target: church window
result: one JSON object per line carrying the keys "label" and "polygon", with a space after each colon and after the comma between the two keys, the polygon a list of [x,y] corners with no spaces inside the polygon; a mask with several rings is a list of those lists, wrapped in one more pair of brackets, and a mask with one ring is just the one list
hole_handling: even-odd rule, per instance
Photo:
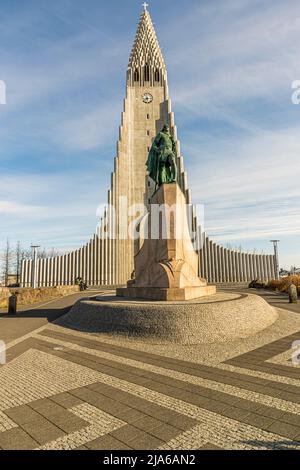
{"label": "church window", "polygon": [[148,64],[146,64],[144,70],[144,80],[147,81],[145,82],[150,81],[150,68]]}
{"label": "church window", "polygon": [[134,80],[135,82],[139,82],[139,71],[136,69],[134,73]]}
{"label": "church window", "polygon": [[158,69],[156,69],[155,74],[155,81],[158,82],[160,81],[160,74]]}

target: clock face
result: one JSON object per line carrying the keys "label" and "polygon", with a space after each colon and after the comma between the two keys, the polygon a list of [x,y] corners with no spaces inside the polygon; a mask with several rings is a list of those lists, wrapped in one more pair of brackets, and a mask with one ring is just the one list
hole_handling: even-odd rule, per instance
{"label": "clock face", "polygon": [[153,96],[149,93],[145,93],[143,96],[143,102],[147,104],[151,103],[153,100]]}

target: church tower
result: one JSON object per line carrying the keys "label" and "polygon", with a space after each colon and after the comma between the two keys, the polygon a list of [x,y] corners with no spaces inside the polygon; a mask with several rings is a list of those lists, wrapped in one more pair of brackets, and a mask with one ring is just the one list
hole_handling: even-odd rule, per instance
{"label": "church tower", "polygon": [[[146,162],[150,148],[155,137],[162,128],[164,124],[168,124],[177,144],[178,155],[180,155],[180,146],[178,139],[169,97],[166,67],[150,15],[144,3],[144,10],[141,15],[128,65],[126,81],[126,95],[121,120],[114,171],[112,175],[112,184],[109,193],[109,201],[116,209],[116,217],[114,225],[116,229],[116,239],[109,242],[110,246],[111,262],[112,271],[107,273],[110,284],[125,284],[130,277],[133,270],[133,261],[136,250],[132,237],[125,239],[125,234],[126,228],[131,226],[138,217],[138,213],[133,214],[124,221],[125,203],[125,197],[128,207],[140,205],[147,206],[150,197],[154,191],[154,184],[146,173]],[[183,171],[183,165],[182,158],[178,158],[179,182],[182,189],[186,192],[186,177]],[[107,219],[103,224],[107,225]],[[109,214],[105,217],[109,219]]]}

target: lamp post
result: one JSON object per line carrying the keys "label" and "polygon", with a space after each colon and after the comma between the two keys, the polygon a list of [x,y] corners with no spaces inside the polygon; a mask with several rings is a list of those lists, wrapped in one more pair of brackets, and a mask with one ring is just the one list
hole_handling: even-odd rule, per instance
{"label": "lamp post", "polygon": [[36,286],[36,267],[37,255],[37,251],[40,246],[38,245],[31,245],[31,247],[33,254],[33,261],[32,278],[32,286],[35,290]]}
{"label": "lamp post", "polygon": [[274,251],[274,259],[275,275],[275,279],[278,280],[279,278],[279,264],[278,247],[278,242],[279,244],[280,240],[270,240],[271,243],[273,243]]}

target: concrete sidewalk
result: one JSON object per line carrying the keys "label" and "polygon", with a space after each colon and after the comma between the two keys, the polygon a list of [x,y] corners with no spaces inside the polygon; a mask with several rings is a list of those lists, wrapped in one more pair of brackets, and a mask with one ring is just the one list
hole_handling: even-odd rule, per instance
{"label": "concrete sidewalk", "polygon": [[8,316],[5,310],[0,311],[0,340],[4,341],[6,344],[43,326],[56,320],[60,316],[66,313],[73,306],[75,302],[81,298],[90,297],[95,295],[99,295],[104,291],[100,287],[99,290],[89,290],[54,299],[46,302],[19,307],[17,315]]}
{"label": "concrete sidewalk", "polygon": [[298,300],[298,304],[290,304],[288,298],[288,294],[275,292],[263,289],[250,289],[245,287],[230,285],[227,287],[223,284],[219,289],[226,292],[234,292],[252,294],[258,295],[265,299],[268,303],[274,307],[284,309],[296,313],[300,313],[300,299]]}

